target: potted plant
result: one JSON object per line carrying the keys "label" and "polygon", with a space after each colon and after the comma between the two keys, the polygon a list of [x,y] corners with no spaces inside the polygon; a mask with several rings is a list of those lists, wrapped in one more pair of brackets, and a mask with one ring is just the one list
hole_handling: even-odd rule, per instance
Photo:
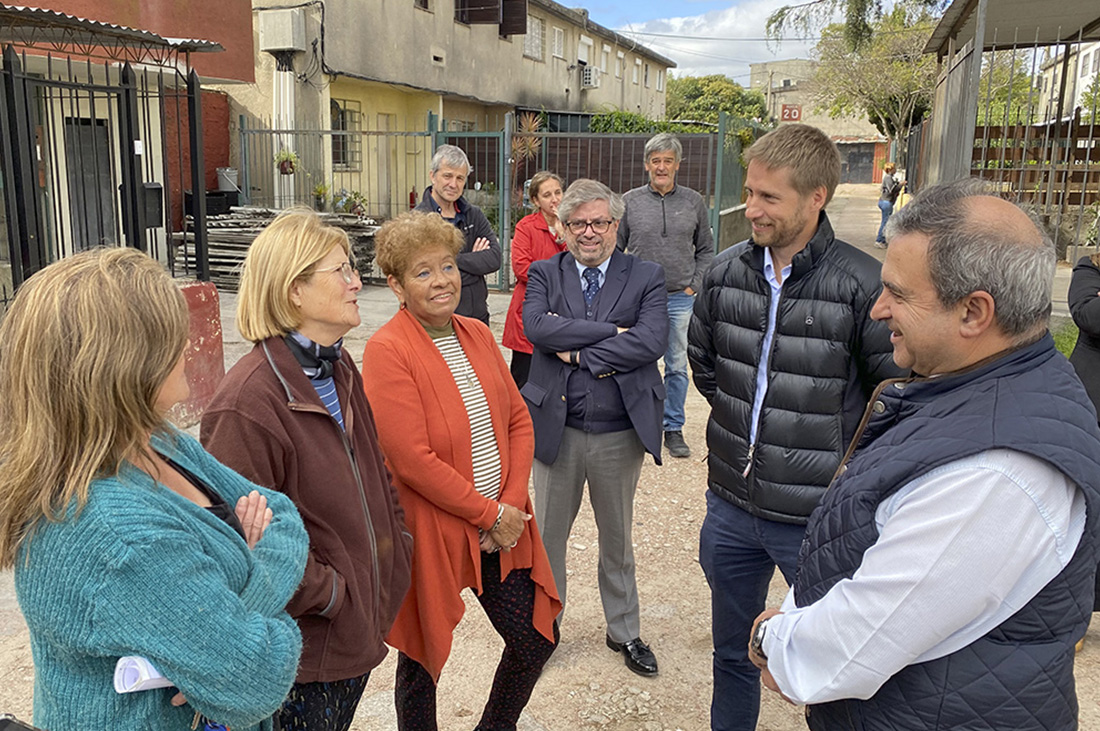
{"label": "potted plant", "polygon": [[278,167],[280,174],[286,175],[290,175],[295,173],[296,168],[301,160],[295,152],[286,148],[282,148],[274,155],[274,162]]}
{"label": "potted plant", "polygon": [[325,211],[328,196],[330,188],[328,184],[322,182],[314,186],[312,190],[314,201],[314,206],[317,211]]}

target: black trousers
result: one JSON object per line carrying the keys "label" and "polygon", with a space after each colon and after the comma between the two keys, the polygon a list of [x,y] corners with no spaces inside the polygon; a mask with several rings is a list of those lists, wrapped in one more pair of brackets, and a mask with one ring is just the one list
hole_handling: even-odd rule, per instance
{"label": "black trousers", "polygon": [[516,384],[517,388],[522,388],[528,379],[530,367],[532,359],[532,354],[516,350],[513,350],[510,366],[510,372]]}
{"label": "black trousers", "polygon": [[[544,665],[557,646],[559,637],[556,623],[554,643],[549,641],[533,626],[535,586],[528,569],[513,569],[504,582],[500,582],[500,554],[482,553],[482,594],[477,598],[493,626],[505,641],[505,648],[495,674],[491,692],[476,731],[514,731],[520,714],[527,703]],[[398,659],[395,687],[395,701],[399,731],[437,731],[436,701],[436,686],[430,674],[420,663],[400,652]]]}
{"label": "black trousers", "polygon": [[347,731],[351,725],[359,702],[369,677],[368,673],[361,676],[343,680],[329,682],[295,683],[278,714],[279,728],[283,731]]}

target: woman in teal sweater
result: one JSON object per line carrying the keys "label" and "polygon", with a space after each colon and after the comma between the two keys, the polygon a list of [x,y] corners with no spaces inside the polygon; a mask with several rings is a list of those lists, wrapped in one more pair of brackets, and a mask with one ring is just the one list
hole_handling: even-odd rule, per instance
{"label": "woman in teal sweater", "polygon": [[[46,267],[23,284],[0,329],[0,569],[14,567],[17,596],[29,628],[35,667],[34,723],[51,731],[85,731],[96,728],[185,729],[204,719],[240,730],[268,729],[294,678],[301,649],[300,631],[283,609],[302,577],[308,541],[296,509],[283,495],[259,489],[209,456],[195,441],[166,423],[167,410],[189,394],[183,366],[189,316],[181,293],[159,264],[131,248],[87,251]],[[176,687],[118,695],[111,684],[117,659],[130,655],[144,656]]]}

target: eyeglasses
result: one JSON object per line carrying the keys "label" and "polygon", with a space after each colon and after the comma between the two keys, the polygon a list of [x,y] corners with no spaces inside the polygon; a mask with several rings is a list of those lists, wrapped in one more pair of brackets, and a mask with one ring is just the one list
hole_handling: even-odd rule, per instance
{"label": "eyeglasses", "polygon": [[587,228],[591,227],[594,233],[599,234],[603,234],[608,232],[613,221],[606,219],[600,219],[592,221],[569,220],[565,224],[574,235],[580,235],[584,234]]}
{"label": "eyeglasses", "polygon": [[349,285],[354,281],[360,278],[360,273],[354,264],[350,261],[346,261],[337,267],[326,269],[321,269],[315,270],[319,273],[339,272],[345,283]]}

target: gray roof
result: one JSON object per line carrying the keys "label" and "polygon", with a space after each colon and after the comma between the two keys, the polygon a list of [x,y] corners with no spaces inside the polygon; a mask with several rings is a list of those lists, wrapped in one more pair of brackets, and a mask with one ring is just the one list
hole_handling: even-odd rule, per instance
{"label": "gray roof", "polygon": [[[986,23],[983,46],[986,51],[996,48],[1042,46],[1068,42],[1100,40],[1100,4],[1095,0],[1061,0],[1038,3],[1034,0],[987,0]],[[946,56],[949,39],[956,35],[956,48],[960,47],[975,38],[978,4],[977,0],[954,0],[947,8],[923,51]]]}

